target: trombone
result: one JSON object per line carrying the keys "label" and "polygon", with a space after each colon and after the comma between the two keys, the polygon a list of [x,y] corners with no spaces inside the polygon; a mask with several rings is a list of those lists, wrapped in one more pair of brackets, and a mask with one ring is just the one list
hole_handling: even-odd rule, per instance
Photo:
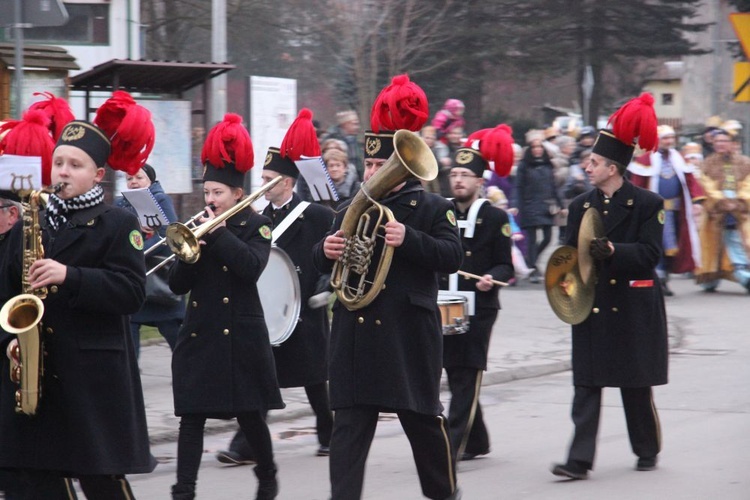
{"label": "trombone", "polygon": [[226,220],[248,207],[282,180],[284,176],[278,176],[223,213],[201,225],[193,228],[188,227],[188,225],[177,222],[170,224],[167,228],[165,240],[174,254],[162,261],[147,272],[147,276],[168,264],[177,258],[184,262],[191,264],[197,262],[200,257],[200,239]]}
{"label": "trombone", "polygon": [[[163,245],[168,242],[166,237],[161,237],[159,241],[144,252],[144,256],[147,256],[157,250]],[[192,217],[184,223],[187,226],[195,226],[195,222],[197,219],[206,215],[207,211],[204,209]],[[207,206],[212,210],[216,209],[212,203]]]}

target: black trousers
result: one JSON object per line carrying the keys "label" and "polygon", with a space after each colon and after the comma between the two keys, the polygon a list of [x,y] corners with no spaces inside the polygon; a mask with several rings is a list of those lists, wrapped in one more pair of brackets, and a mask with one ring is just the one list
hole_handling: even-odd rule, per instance
{"label": "black trousers", "polygon": [[[329,447],[333,425],[333,417],[330,407],[327,382],[305,386],[305,391],[312,409],[316,417],[316,429],[319,445]],[[230,444],[230,450],[239,453],[242,457],[249,458],[255,458],[255,453],[245,437],[241,428],[234,436]],[[263,417],[266,418],[267,412],[264,412]]]}
{"label": "black trousers", "polygon": [[[5,491],[5,499],[10,500],[74,500],[78,499],[71,478],[62,477],[59,473],[48,471],[24,470],[10,471],[14,478],[13,487]],[[127,479],[122,475],[82,475],[78,477],[81,488],[87,500],[131,500],[135,499]]]}
{"label": "black trousers", "polygon": [[[201,415],[185,415],[181,417],[178,439],[177,484],[191,486],[195,486],[203,450],[203,435],[206,417]],[[237,420],[242,430],[255,451],[255,457],[260,471],[268,471],[275,470],[270,432],[262,414],[257,412],[237,414]]]}
{"label": "black trousers", "polygon": [[[661,451],[661,433],[658,415],[653,400],[651,386],[641,388],[620,388],[631,447],[635,455],[644,458],[654,457]],[[601,387],[593,387],[575,386],[575,391],[571,415],[575,428],[574,435],[569,449],[568,462],[574,462],[589,469],[593,469],[601,406]]]}
{"label": "black trousers", "polygon": [[[332,500],[353,500],[361,498],[366,461],[376,428],[379,412],[378,407],[361,405],[336,410],[331,442],[330,469]],[[453,494],[456,488],[455,461],[454,461],[444,417],[440,415],[427,415],[405,410],[401,410],[396,412],[411,446],[423,494],[429,499],[444,499]]]}
{"label": "black trousers", "polygon": [[459,459],[463,453],[476,454],[485,454],[489,452],[490,444],[488,432],[484,422],[479,397],[482,382],[483,370],[475,368],[458,367],[446,368],[451,397],[448,419],[451,443],[453,449]]}
{"label": "black trousers", "polygon": [[[551,242],[552,225],[543,225],[524,228],[524,231],[527,236],[527,252],[528,250],[527,263],[528,267],[532,268],[536,268],[537,261],[539,256],[546,248]],[[537,229],[542,231],[543,238],[541,242],[537,244]]]}

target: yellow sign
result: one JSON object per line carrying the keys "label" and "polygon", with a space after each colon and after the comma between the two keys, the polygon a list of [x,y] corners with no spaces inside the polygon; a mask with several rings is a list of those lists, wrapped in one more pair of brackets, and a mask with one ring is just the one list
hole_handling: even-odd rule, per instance
{"label": "yellow sign", "polygon": [[750,102],[750,62],[736,62],[734,65],[734,72],[733,89],[734,101],[739,102]]}
{"label": "yellow sign", "polygon": [[733,27],[737,37],[744,51],[746,57],[750,60],[750,12],[745,13],[735,13],[729,14],[729,19]]}

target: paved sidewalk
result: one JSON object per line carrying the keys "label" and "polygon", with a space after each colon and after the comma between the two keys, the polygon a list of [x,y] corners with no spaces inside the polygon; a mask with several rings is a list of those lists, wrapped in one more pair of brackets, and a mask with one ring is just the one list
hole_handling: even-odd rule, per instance
{"label": "paved sidewalk", "polygon": [[[516,286],[501,290],[502,309],[495,324],[489,353],[488,368],[483,379],[483,386],[504,383],[514,380],[541,376],[570,369],[570,327],[555,316],[548,303],[542,284],[533,284],[525,281]],[[152,443],[175,441],[177,437],[179,420],[174,416],[171,383],[171,352],[164,341],[142,346],[140,360],[149,432]],[[269,413],[269,422],[294,419],[312,414],[303,388],[282,389],[282,395],[287,407],[282,410],[274,410]],[[237,428],[234,420],[207,420],[206,433],[222,432]],[[682,336],[679,322],[670,319],[670,343],[673,348],[680,343]],[[450,399],[444,379],[442,399],[445,403]]]}

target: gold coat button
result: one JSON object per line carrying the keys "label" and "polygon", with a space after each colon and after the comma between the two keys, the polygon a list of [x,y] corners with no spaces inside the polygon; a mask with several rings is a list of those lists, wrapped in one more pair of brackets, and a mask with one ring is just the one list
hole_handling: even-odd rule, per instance
{"label": "gold coat button", "polygon": [[603,215],[608,215],[608,211],[606,209],[604,212],[603,210]]}
{"label": "gold coat button", "polygon": [[380,320],[376,320],[375,323],[377,325],[381,325],[381,321]]}
{"label": "gold coat button", "polygon": [[470,251],[466,251],[465,255],[468,257],[470,257],[472,254],[472,252]]}
{"label": "gold coat button", "polygon": [[194,332],[189,335],[194,338],[195,337],[197,337],[197,333]]}
{"label": "gold coat button", "polygon": [[599,311],[599,308],[595,308],[597,307],[593,308],[592,312],[595,314],[599,313],[600,309]]}
{"label": "gold coat button", "polygon": [[617,312],[620,310],[616,307],[613,307],[612,310],[613,312]]}
{"label": "gold coat button", "polygon": [[191,305],[192,305],[193,308],[196,308],[198,305],[197,301],[192,301]]}
{"label": "gold coat button", "polygon": [[58,286],[56,285],[52,285],[50,288],[50,292],[53,293],[57,293],[58,291]]}
{"label": "gold coat button", "polygon": [[610,203],[610,199],[605,199],[604,202],[605,204],[609,204]]}
{"label": "gold coat button", "polygon": [[364,323],[364,318],[362,317],[358,317],[357,320],[359,324],[360,322],[360,324]]}
{"label": "gold coat button", "polygon": [[222,271],[227,272],[228,270],[227,266],[222,266]]}
{"label": "gold coat button", "polygon": [[224,329],[223,332],[224,335],[229,335],[229,329]]}
{"label": "gold coat button", "polygon": [[229,299],[228,297],[224,297],[222,300],[222,301],[224,304],[228,304],[229,303]]}
{"label": "gold coat button", "polygon": [[616,279],[611,279],[609,283],[612,285],[615,285],[616,283]]}
{"label": "gold coat button", "polygon": [[55,333],[54,332],[53,328],[51,327],[46,327],[46,333],[51,334]]}

